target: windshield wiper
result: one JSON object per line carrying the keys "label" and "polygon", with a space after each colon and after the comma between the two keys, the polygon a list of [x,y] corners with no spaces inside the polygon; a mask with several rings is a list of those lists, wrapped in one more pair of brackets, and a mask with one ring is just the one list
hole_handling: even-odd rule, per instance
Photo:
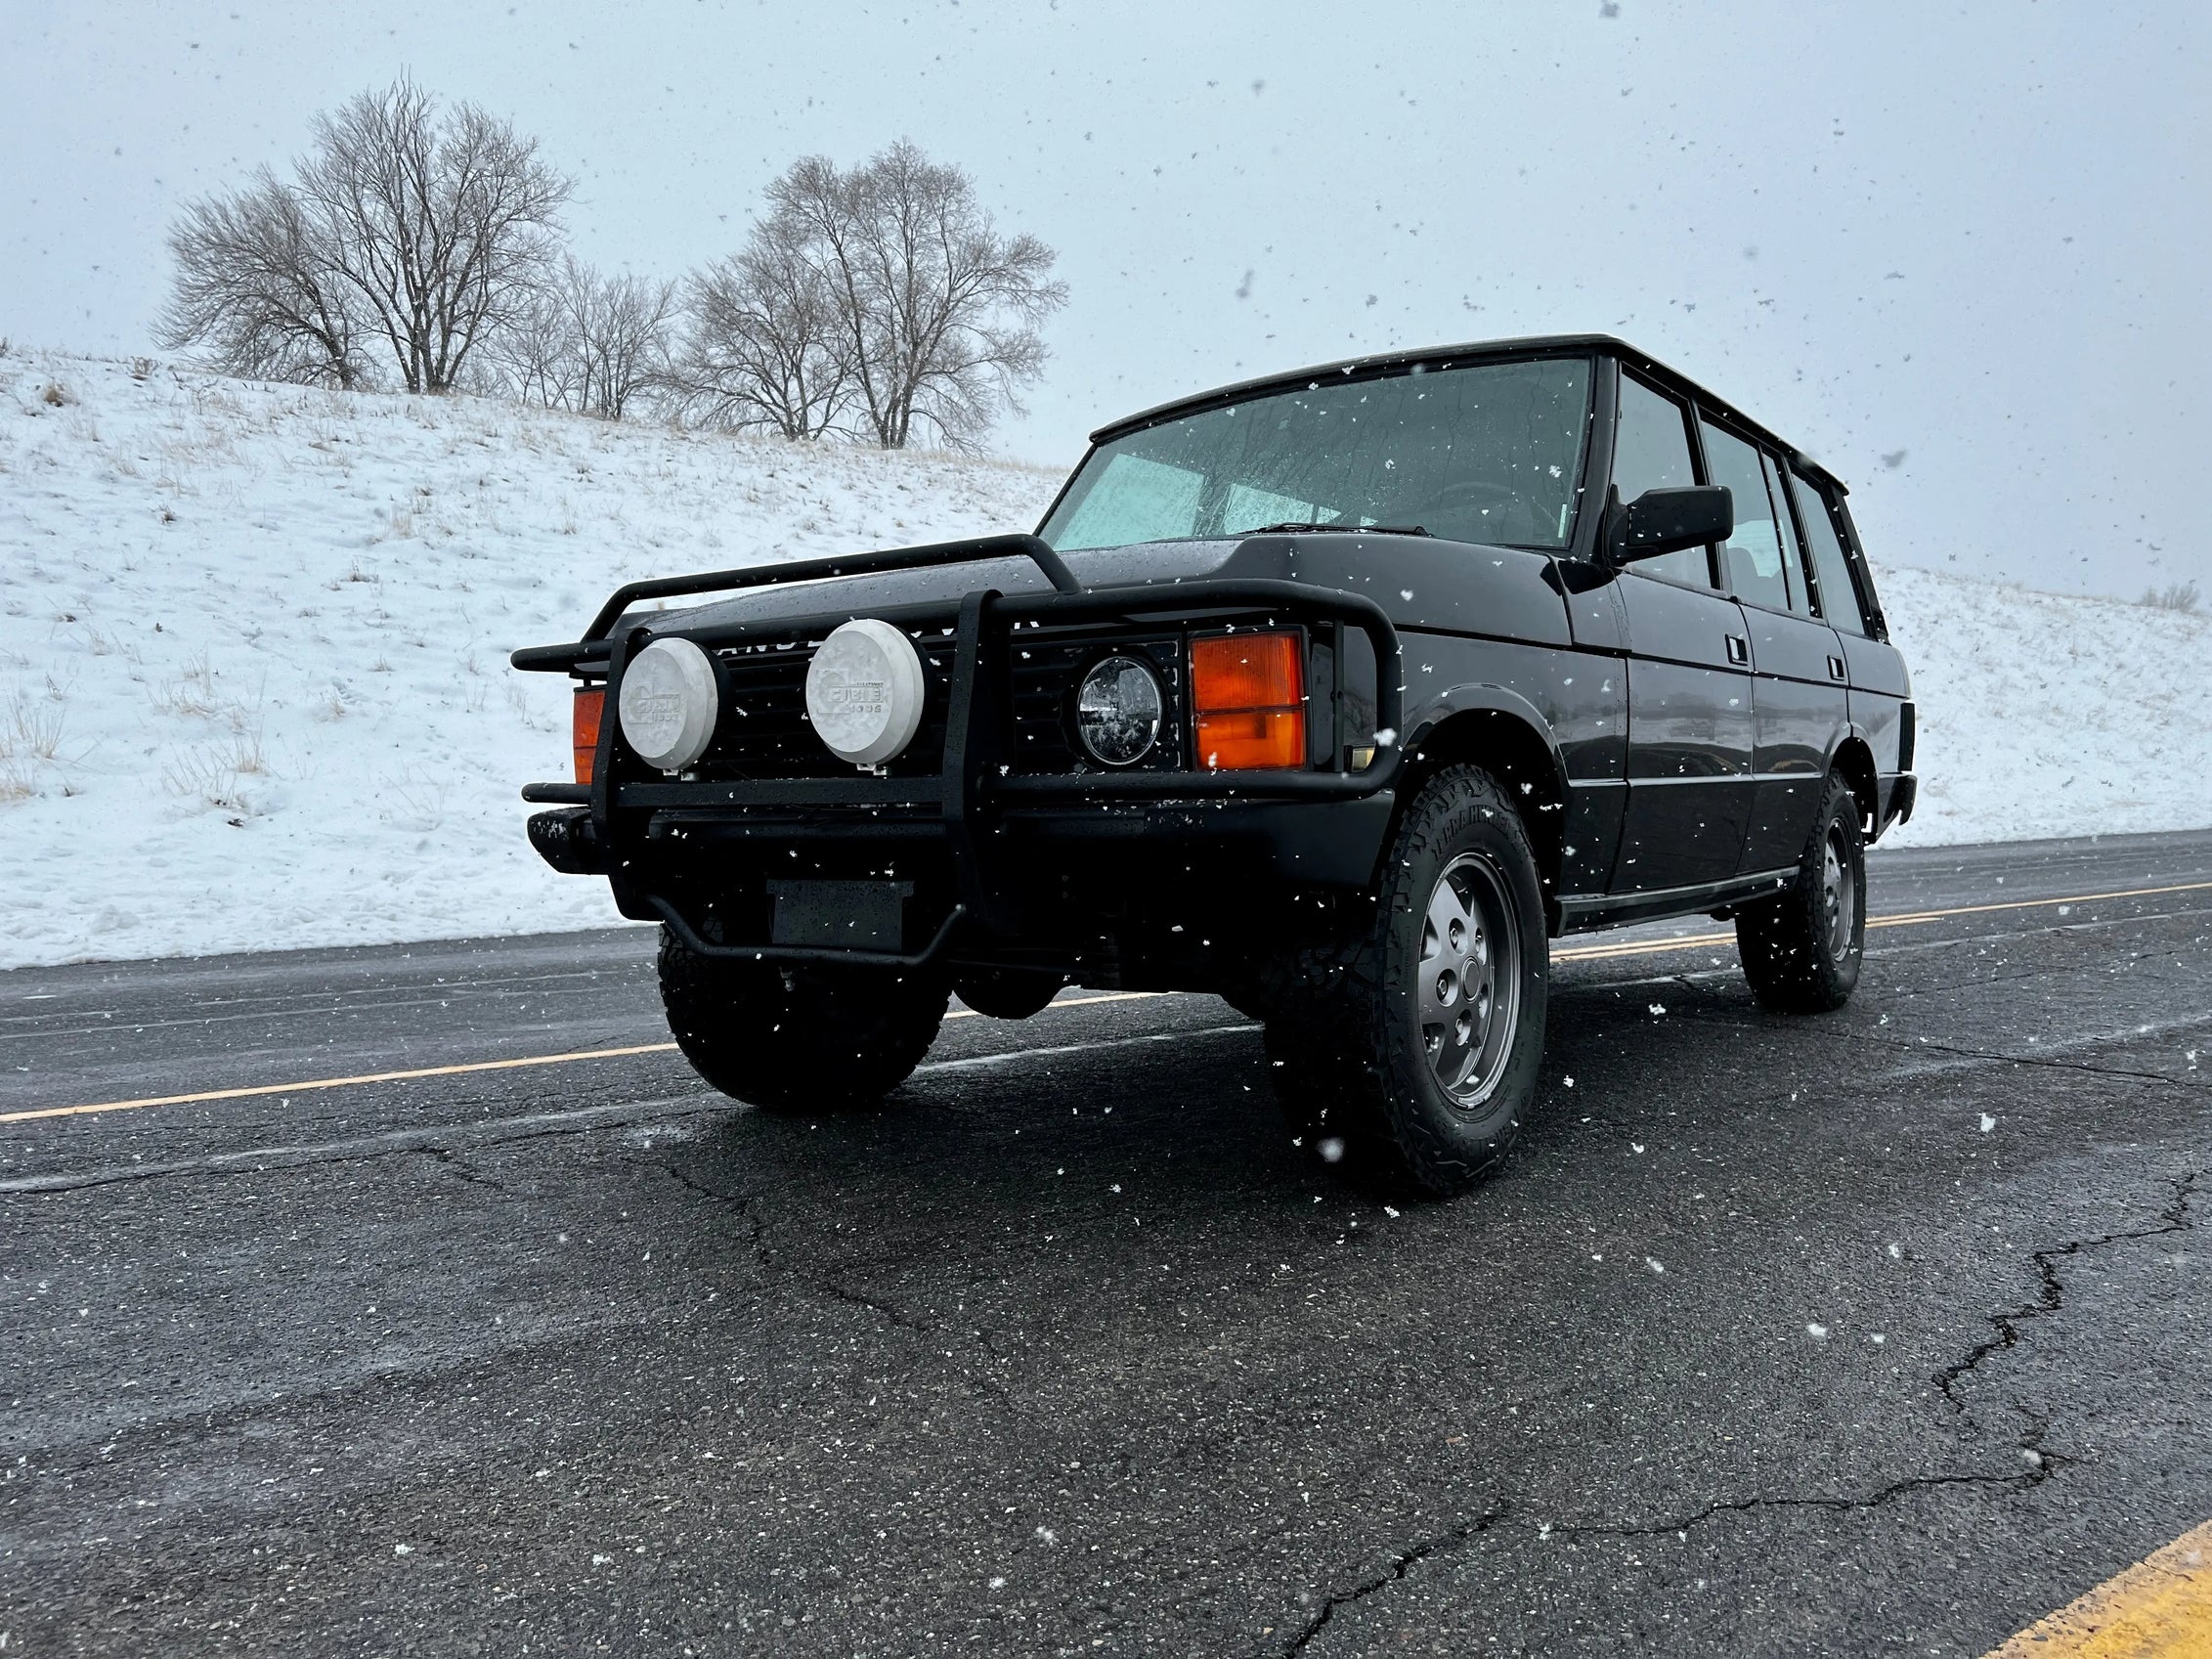
{"label": "windshield wiper", "polygon": [[1356,525],[1311,521],[1285,521],[1256,527],[1236,534],[1247,535],[1316,532],[1332,532],[1352,534],[1378,534],[1429,537],[1433,534],[1421,525],[1395,526],[1391,525]]}

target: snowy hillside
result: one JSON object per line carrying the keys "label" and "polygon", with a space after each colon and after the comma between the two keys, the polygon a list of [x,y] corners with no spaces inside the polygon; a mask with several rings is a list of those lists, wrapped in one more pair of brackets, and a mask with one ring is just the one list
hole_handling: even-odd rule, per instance
{"label": "snowy hillside", "polygon": [[0,364],[0,965],[592,926],[616,919],[601,883],[556,877],[527,850],[518,784],[569,769],[567,681],[508,669],[510,648],[575,637],[616,584],[644,576],[1031,528],[1060,477],[993,460],[698,436],[463,400],[341,395],[157,370],[138,382],[125,363],[16,352]]}
{"label": "snowy hillside", "polygon": [[2181,615],[2115,600],[2053,594],[1878,565],[1883,603],[1894,641],[1910,663],[1922,726],[1916,767],[1924,780],[1915,818],[1883,845],[1916,845],[2204,827],[2212,820],[2212,617]]}
{"label": "snowy hillside", "polygon": [[[470,402],[327,394],[20,351],[0,368],[0,965],[549,929],[611,919],[600,884],[551,875],[522,842],[519,781],[562,775],[567,764],[566,682],[507,670],[509,648],[574,636],[614,584],[637,576],[1029,527],[1059,482],[1053,473],[986,460],[691,436]],[[2212,623],[2113,603],[1982,588],[1930,573],[1887,574],[1885,602],[1915,670],[1923,712],[1924,808],[1905,837],[1919,842],[2190,826],[2212,821],[2212,709],[2195,689],[2212,681]]]}

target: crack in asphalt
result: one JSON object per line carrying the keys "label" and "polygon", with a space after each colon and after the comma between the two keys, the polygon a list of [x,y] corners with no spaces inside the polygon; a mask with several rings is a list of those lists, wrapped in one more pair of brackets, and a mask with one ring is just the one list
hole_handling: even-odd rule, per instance
{"label": "crack in asphalt", "polygon": [[467,1159],[449,1148],[431,1145],[394,1150],[429,1157],[441,1166],[450,1170],[465,1183],[483,1186],[502,1194],[509,1190],[504,1184],[485,1174]]}
{"label": "crack in asphalt", "polygon": [[2160,1225],[2081,1239],[2031,1252],[2039,1282],[2036,1301],[1986,1316],[1998,1334],[1976,1345],[1965,1358],[1935,1374],[1933,1379],[1947,1402],[1964,1417],[1968,1410],[1953,1390],[1960,1379],[1973,1373],[1985,1360],[2019,1344],[2021,1324],[2060,1310],[2064,1306],[2065,1288],[2056,1266],[2059,1261],[2093,1248],[2193,1230],[2192,1201],[2200,1172],[2192,1171],[2171,1181],[2175,1197],[2158,1214]]}
{"label": "crack in asphalt", "polygon": [[[1855,1033],[1853,1038],[1891,1048],[1901,1053],[1934,1053],[1997,1064],[2031,1066],[2108,1077],[2158,1082],[2193,1090],[2199,1087],[2184,1075],[2127,1068],[2096,1065],[2055,1057],[2069,1050],[2092,1049],[2104,1043],[2124,1043],[2142,1036],[2163,1034],[2163,1030],[2147,1033],[2131,1031],[2085,1036],[2054,1047],[2050,1054],[2029,1055],[1995,1051],[1919,1039],[1912,1042],[1866,1033]],[[2166,1030],[2179,1030],[2203,1023],[2201,1014],[2186,1021],[2162,1023]]]}
{"label": "crack in asphalt", "polygon": [[1501,1503],[1474,1519],[1394,1554],[1388,1567],[1380,1574],[1346,1591],[1329,1594],[1317,1612],[1278,1649],[1284,1656],[1303,1651],[1327,1627],[1340,1607],[1356,1603],[1404,1580],[1412,1569],[1424,1561],[1453,1551],[1505,1517],[1509,1506]]}
{"label": "crack in asphalt", "polygon": [[[1968,1487],[2028,1492],[2079,1460],[2052,1453],[2044,1445],[2050,1421],[2030,1419],[2030,1429],[2017,1444],[2025,1466],[2017,1471],[1920,1475],[1893,1480],[1864,1497],[1761,1497],[1716,1501],[1683,1516],[1657,1522],[1538,1523],[1537,1537],[1634,1538],[1683,1534],[1719,1516],[1776,1509],[1815,1509],[1837,1512],[1872,1510],[1914,1492]],[[2190,1171],[2169,1180],[2174,1197],[2158,1213],[2159,1225],[2079,1239],[2032,1252],[2040,1283],[2036,1302],[1988,1316],[1998,1333],[1933,1378],[1947,1401],[1964,1416],[1967,1409],[1953,1391],[1958,1379],[1974,1372],[1986,1359],[2019,1344],[2021,1323],[2063,1309],[2066,1290],[2055,1265],[2060,1260],[2099,1247],[2194,1230],[2193,1200],[2200,1172]],[[1363,1600],[1404,1580],[1421,1562],[1453,1552],[1505,1520],[1517,1506],[1509,1497],[1474,1521],[1397,1552],[1385,1572],[1327,1597],[1318,1612],[1277,1650],[1282,1657],[1302,1652],[1321,1635],[1341,1607]]]}
{"label": "crack in asphalt", "polygon": [[[759,1209],[757,1196],[725,1192],[662,1159],[647,1157],[639,1160],[661,1170],[690,1192],[733,1212],[746,1226],[744,1241],[760,1272],[772,1280],[798,1288],[843,1305],[864,1309],[894,1329],[936,1341],[946,1339],[949,1327],[913,1312],[898,1301],[862,1290],[844,1281],[837,1266],[809,1274],[788,1265],[768,1240],[766,1221]],[[1037,1414],[1028,1403],[996,1377],[972,1370],[965,1372],[965,1380],[1015,1416],[1036,1421]],[[977,1329],[968,1338],[989,1359],[1003,1363],[1009,1357],[987,1332]]]}
{"label": "crack in asphalt", "polygon": [[[1805,1509],[1845,1512],[1873,1510],[1914,1492],[1962,1487],[1980,1487],[2024,1492],[2052,1478],[2058,1470],[2079,1461],[2044,1451],[2042,1442],[2050,1424],[2038,1421],[2019,1444],[2025,1466],[2017,1472],[1960,1473],[1913,1476],[1895,1480],[1863,1497],[1764,1497],[1716,1501],[1683,1516],[1652,1523],[1597,1522],[1578,1523],[1527,1522],[1523,1528],[1536,1538],[1641,1538],[1686,1534],[1718,1516],[1773,1510]],[[1326,1597],[1318,1612],[1277,1648],[1280,1659],[1304,1651],[1331,1622],[1341,1607],[1357,1603],[1405,1580],[1421,1562],[1452,1554],[1477,1537],[1506,1524],[1510,1516],[1527,1506],[1506,1498],[1476,1519],[1396,1553],[1384,1572]]]}
{"label": "crack in asphalt", "polygon": [[1995,1487],[2023,1491],[2044,1483],[2060,1469],[2080,1461],[2045,1451],[2043,1441],[2050,1424],[2037,1420],[2018,1444],[2024,1466],[2017,1472],[1959,1473],[1912,1476],[1895,1480],[1861,1498],[1826,1497],[1768,1497],[1718,1501],[1682,1517],[1639,1526],[1623,1523],[1546,1523],[1540,1530],[1542,1535],[1635,1538],[1682,1534],[1717,1516],[1772,1509],[1819,1509],[1841,1512],[1874,1509],[1911,1492],[1960,1486]]}

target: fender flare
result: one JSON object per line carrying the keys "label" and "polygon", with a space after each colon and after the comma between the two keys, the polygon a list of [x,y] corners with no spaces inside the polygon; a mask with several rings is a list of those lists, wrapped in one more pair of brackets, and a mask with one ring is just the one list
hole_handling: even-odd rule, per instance
{"label": "fender flare", "polygon": [[1409,762],[1432,733],[1450,720],[1465,714],[1484,713],[1508,715],[1531,729],[1543,745],[1562,803],[1568,798],[1569,778],[1550,721],[1524,695],[1506,686],[1486,682],[1471,682],[1448,688],[1440,698],[1424,703],[1410,735],[1402,734],[1401,742]]}

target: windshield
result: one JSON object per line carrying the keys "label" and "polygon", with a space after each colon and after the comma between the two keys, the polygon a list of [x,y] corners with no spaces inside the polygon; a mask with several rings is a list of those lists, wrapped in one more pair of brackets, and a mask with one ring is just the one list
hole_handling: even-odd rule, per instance
{"label": "windshield", "polygon": [[1144,542],[1230,536],[1284,525],[1414,530],[1465,542],[1563,549],[1572,536],[1586,426],[1589,359],[1519,360],[1410,371],[1382,378],[1326,381],[1160,422],[1095,448],[1038,534],[1059,551],[1116,546]]}

